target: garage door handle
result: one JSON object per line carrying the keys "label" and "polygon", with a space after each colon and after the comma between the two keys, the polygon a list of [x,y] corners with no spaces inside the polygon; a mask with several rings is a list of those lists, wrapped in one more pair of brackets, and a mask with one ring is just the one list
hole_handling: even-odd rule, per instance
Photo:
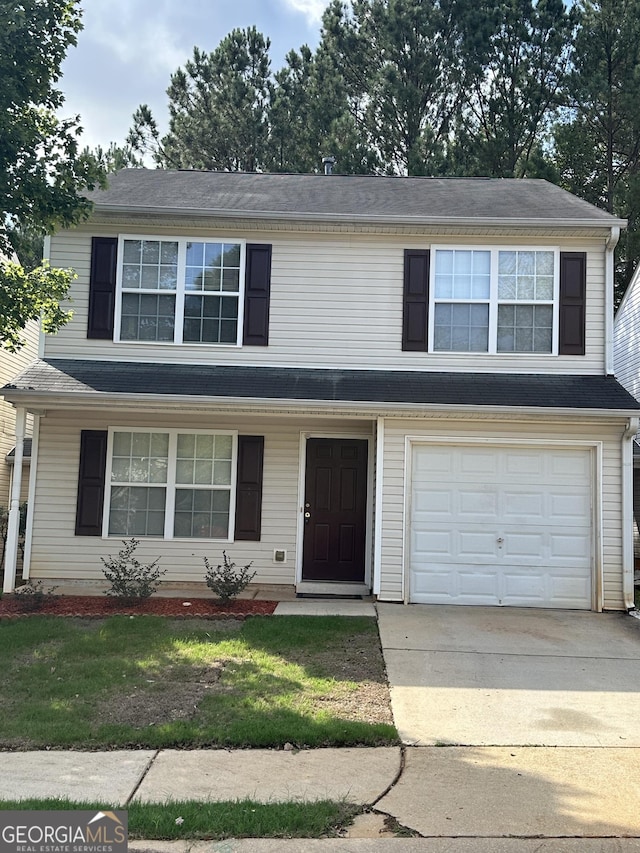
{"label": "garage door handle", "polygon": [[498,537],[496,541],[497,541],[498,544],[502,544],[504,541],[505,540],[501,537]]}

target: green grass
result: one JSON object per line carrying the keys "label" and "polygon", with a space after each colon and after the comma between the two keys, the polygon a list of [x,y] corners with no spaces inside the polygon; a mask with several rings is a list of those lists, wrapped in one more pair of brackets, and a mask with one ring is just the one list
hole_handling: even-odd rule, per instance
{"label": "green grass", "polygon": [[[216,623],[196,620],[178,621],[149,616],[113,617],[100,622],[53,618],[0,621],[0,746],[7,748],[217,747],[275,747],[289,742],[305,747],[397,744],[397,733],[391,725],[341,717],[327,709],[327,701],[357,692],[358,682],[345,677],[343,663],[357,651],[385,680],[376,622],[369,618],[312,617],[248,618],[237,631],[216,630]],[[219,681],[204,688],[197,681],[214,666],[224,666]],[[189,690],[200,692],[192,702]],[[157,711],[167,703],[167,714]]]}
{"label": "green grass", "polygon": [[[362,811],[361,807],[342,802],[323,801],[310,803],[291,802],[263,804],[246,800],[211,803],[190,801],[161,804],[132,803],[127,806],[129,838],[158,840],[248,838],[316,838],[336,835],[338,830],[351,824],[354,816]],[[112,804],[77,802],[55,799],[37,799],[39,800],[0,801],[0,810],[109,810],[121,808]]]}

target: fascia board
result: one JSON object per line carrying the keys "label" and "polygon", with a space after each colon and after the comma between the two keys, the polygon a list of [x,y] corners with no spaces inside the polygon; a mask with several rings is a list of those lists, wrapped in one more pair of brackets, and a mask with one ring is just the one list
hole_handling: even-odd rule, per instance
{"label": "fascia board", "polygon": [[365,215],[278,211],[253,211],[222,209],[178,208],[158,206],[140,206],[105,204],[97,204],[93,207],[96,213],[118,214],[124,216],[178,216],[208,218],[218,218],[302,222],[345,223],[381,225],[399,225],[448,226],[471,227],[475,226],[533,228],[537,227],[609,229],[613,227],[626,227],[627,220],[609,216],[603,219],[585,218],[566,219],[562,218],[474,217],[421,216]]}
{"label": "fascia board", "polygon": [[214,407],[219,411],[230,411],[258,409],[263,411],[304,413],[317,410],[372,417],[381,415],[402,417],[407,415],[459,413],[464,416],[477,418],[483,414],[513,416],[532,418],[589,418],[598,420],[623,419],[640,415],[640,405],[634,409],[549,408],[513,406],[488,406],[424,403],[388,403],[344,401],[277,399],[250,397],[242,398],[149,394],[113,394],[101,392],[61,392],[53,394],[46,391],[40,392],[28,389],[7,389],[4,396],[7,401],[23,406],[35,405],[40,409],[103,408],[107,406],[114,408],[120,407],[132,410],[208,410]]}

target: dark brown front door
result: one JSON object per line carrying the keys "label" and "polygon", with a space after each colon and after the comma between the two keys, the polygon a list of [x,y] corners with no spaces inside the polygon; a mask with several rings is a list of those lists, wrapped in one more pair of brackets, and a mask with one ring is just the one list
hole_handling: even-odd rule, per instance
{"label": "dark brown front door", "polygon": [[368,442],[363,440],[314,438],[307,440],[302,581],[326,581],[365,582],[365,561]]}

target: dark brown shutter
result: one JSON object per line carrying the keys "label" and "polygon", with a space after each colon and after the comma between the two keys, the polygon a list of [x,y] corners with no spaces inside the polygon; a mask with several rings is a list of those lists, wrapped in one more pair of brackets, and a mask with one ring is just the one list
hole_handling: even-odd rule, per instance
{"label": "dark brown shutter", "polygon": [[81,434],[79,475],[75,534],[86,536],[102,536],[102,527],[105,484],[105,473],[107,449],[107,431],[97,430],[83,430]]}
{"label": "dark brown shutter", "polygon": [[586,253],[578,252],[560,252],[560,293],[559,316],[559,355],[584,355],[586,334],[585,327],[586,305]]}
{"label": "dark brown shutter", "polygon": [[430,250],[412,250],[404,251],[404,279],[402,350],[407,351],[426,351],[428,339],[429,268],[430,260]]}
{"label": "dark brown shutter", "polygon": [[94,339],[113,339],[116,278],[117,238],[103,237],[93,237],[92,242],[87,337]]}
{"label": "dark brown shutter", "polygon": [[264,443],[264,436],[238,436],[238,443],[235,533],[235,540],[242,541],[259,541],[261,534],[261,519]]}
{"label": "dark brown shutter", "polygon": [[269,316],[272,246],[267,244],[246,244],[246,262],[244,312],[243,345],[267,346],[269,333]]}

